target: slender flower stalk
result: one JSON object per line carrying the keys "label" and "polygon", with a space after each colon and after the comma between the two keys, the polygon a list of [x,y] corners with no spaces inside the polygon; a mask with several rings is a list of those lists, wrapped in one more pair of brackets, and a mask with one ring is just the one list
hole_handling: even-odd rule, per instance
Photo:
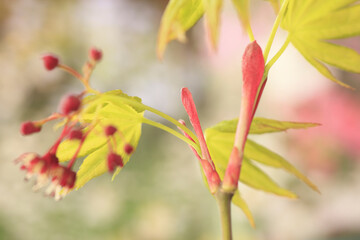
{"label": "slender flower stalk", "polygon": [[[36,121],[30,121],[24,122],[21,126],[20,131],[23,135],[27,135],[41,131],[42,125],[53,120],[63,120],[63,126],[61,134],[55,142],[46,153],[42,156],[36,153],[24,153],[14,161],[21,164],[20,168],[26,172],[26,179],[30,179],[33,175],[36,179],[36,184],[32,187],[36,191],[48,185],[45,194],[53,197],[58,201],[74,188],[76,179],[76,172],[71,169],[77,159],[85,140],[96,124],[95,121],[90,124],[84,124],[79,120],[84,102],[84,96],[87,94],[98,94],[98,92],[92,89],[89,84],[89,80],[91,73],[97,62],[101,59],[102,55],[99,50],[93,50],[90,61],[85,64],[87,69],[84,73],[84,77],[74,69],[64,64],[59,63],[59,59],[54,55],[49,54],[42,57],[44,67],[49,71],[59,68],[69,73],[78,79],[83,83],[85,89],[82,93],[67,96],[61,101],[58,112],[52,114],[46,118]],[[67,166],[60,165],[57,153],[60,144],[66,139],[72,140],[76,139],[80,140],[79,145]],[[85,128],[86,126],[90,127],[83,133],[81,129]]]}

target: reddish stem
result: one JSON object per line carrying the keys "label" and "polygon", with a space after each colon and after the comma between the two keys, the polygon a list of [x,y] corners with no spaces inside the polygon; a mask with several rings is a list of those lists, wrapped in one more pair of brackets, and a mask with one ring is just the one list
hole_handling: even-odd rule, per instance
{"label": "reddish stem", "polygon": [[[200,156],[194,148],[190,145],[189,146],[191,150],[192,150],[199,161],[205,174],[211,193],[214,194],[217,190],[221,183],[221,180],[215,168],[206,160],[201,158]],[[181,129],[179,128],[185,136],[192,141],[195,142],[188,134]],[[179,120],[180,123],[185,126],[185,122],[183,120]]]}
{"label": "reddish stem", "polygon": [[71,169],[77,158],[77,157],[86,138],[93,129],[94,129],[95,125],[94,125],[89,128],[89,129],[84,135],[81,139],[78,147],[75,153],[72,158],[67,167],[70,169]]}

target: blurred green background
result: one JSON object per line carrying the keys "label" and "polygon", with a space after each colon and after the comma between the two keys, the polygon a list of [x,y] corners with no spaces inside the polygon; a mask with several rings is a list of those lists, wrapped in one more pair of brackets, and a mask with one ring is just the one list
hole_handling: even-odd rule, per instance
{"label": "blurred green background", "polygon": [[[89,182],[85,187],[68,195],[64,200],[57,202],[31,190],[32,182],[23,182],[24,174],[11,161],[24,152],[45,152],[57,135],[49,125],[39,134],[23,138],[17,129],[22,121],[40,119],[55,111],[62,95],[82,91],[81,83],[60,71],[45,72],[40,57],[47,52],[57,53],[62,62],[80,70],[87,57],[87,52],[91,45],[103,49],[104,57],[92,76],[92,85],[102,91],[119,88],[129,94],[141,97],[144,103],[161,110],[176,118],[186,118],[179,96],[181,87],[187,86],[193,93],[204,129],[220,121],[237,117],[240,104],[241,80],[241,55],[248,42],[229,3],[225,3],[219,50],[215,53],[209,50],[202,20],[189,32],[187,44],[170,43],[163,61],[157,60],[155,52],[157,30],[167,0],[65,0],[53,1],[28,0],[0,0],[0,209],[0,240],[70,240],[74,239],[173,240],[191,239],[204,240],[220,239],[220,226],[216,204],[203,183],[196,159],[186,145],[168,134],[144,125],[139,146],[129,163],[112,183],[110,174],[106,174]],[[283,155],[313,180],[322,191],[321,195],[314,193],[299,181],[282,172],[266,169],[280,185],[289,188],[300,196],[299,200],[290,200],[252,190],[242,185],[240,189],[255,217],[257,228],[252,229],[240,209],[233,209],[234,239],[261,240],[360,240],[360,92],[342,89],[321,76],[290,46],[271,72],[257,115],[283,120],[322,122],[322,128],[257,137],[258,141]],[[263,48],[275,17],[269,4],[261,0],[254,0],[252,6],[254,34]],[[339,77],[355,87],[360,87],[359,76],[336,72]],[[351,39],[343,42],[360,51],[360,39]],[[285,34],[279,32],[279,40]],[[274,44],[275,49],[282,41]]]}

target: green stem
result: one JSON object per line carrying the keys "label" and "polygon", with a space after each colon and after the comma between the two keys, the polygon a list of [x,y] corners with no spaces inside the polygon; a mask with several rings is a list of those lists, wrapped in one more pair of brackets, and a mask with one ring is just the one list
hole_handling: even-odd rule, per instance
{"label": "green stem", "polygon": [[247,27],[246,28],[246,29],[250,42],[253,42],[255,39],[252,29],[250,23],[249,23]]}
{"label": "green stem", "polygon": [[283,53],[289,44],[290,42],[290,35],[289,35],[286,40],[282,46],[272,59],[266,64],[265,68],[264,75],[267,76],[270,69],[273,65],[279,58]]}
{"label": "green stem", "polygon": [[165,131],[177,137],[185,142],[194,148],[198,153],[199,154],[201,154],[201,151],[198,145],[194,142],[187,138],[182,134],[181,134],[173,129],[166,126],[160,123],[150,120],[146,118],[142,118],[142,122],[149,125],[156,127]]}
{"label": "green stem", "polygon": [[278,28],[282,19],[284,12],[289,1],[290,0],[284,0],[284,1],[277,16],[272,29],[270,36],[264,51],[264,57],[265,63],[267,59],[273,42]]}
{"label": "green stem", "polygon": [[225,192],[221,190],[217,191],[217,192],[215,196],[219,207],[221,221],[222,231],[222,240],[232,240],[232,236],[231,215],[231,200],[233,196],[233,193]]}
{"label": "green stem", "polygon": [[[108,95],[103,97],[110,98],[116,98],[117,100],[120,99],[125,103],[126,103],[135,107],[142,108],[159,116],[167,120],[172,123],[179,128],[189,135],[195,142],[196,145],[199,145],[198,140],[195,134],[189,129],[185,126],[180,123],[179,122],[179,121],[160,111],[137,101],[133,99],[120,96],[112,96]],[[188,143],[187,140],[186,143]]]}

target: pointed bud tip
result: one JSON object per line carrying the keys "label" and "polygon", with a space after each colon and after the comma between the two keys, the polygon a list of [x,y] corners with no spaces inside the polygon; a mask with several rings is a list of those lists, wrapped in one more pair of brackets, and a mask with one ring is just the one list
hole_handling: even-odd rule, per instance
{"label": "pointed bud tip", "polygon": [[264,64],[264,59],[261,47],[258,45],[256,41],[251,42],[253,43],[248,44],[243,55],[242,62],[242,66],[243,80],[244,84],[246,84],[255,88],[257,88],[260,83],[264,73],[265,63]]}

